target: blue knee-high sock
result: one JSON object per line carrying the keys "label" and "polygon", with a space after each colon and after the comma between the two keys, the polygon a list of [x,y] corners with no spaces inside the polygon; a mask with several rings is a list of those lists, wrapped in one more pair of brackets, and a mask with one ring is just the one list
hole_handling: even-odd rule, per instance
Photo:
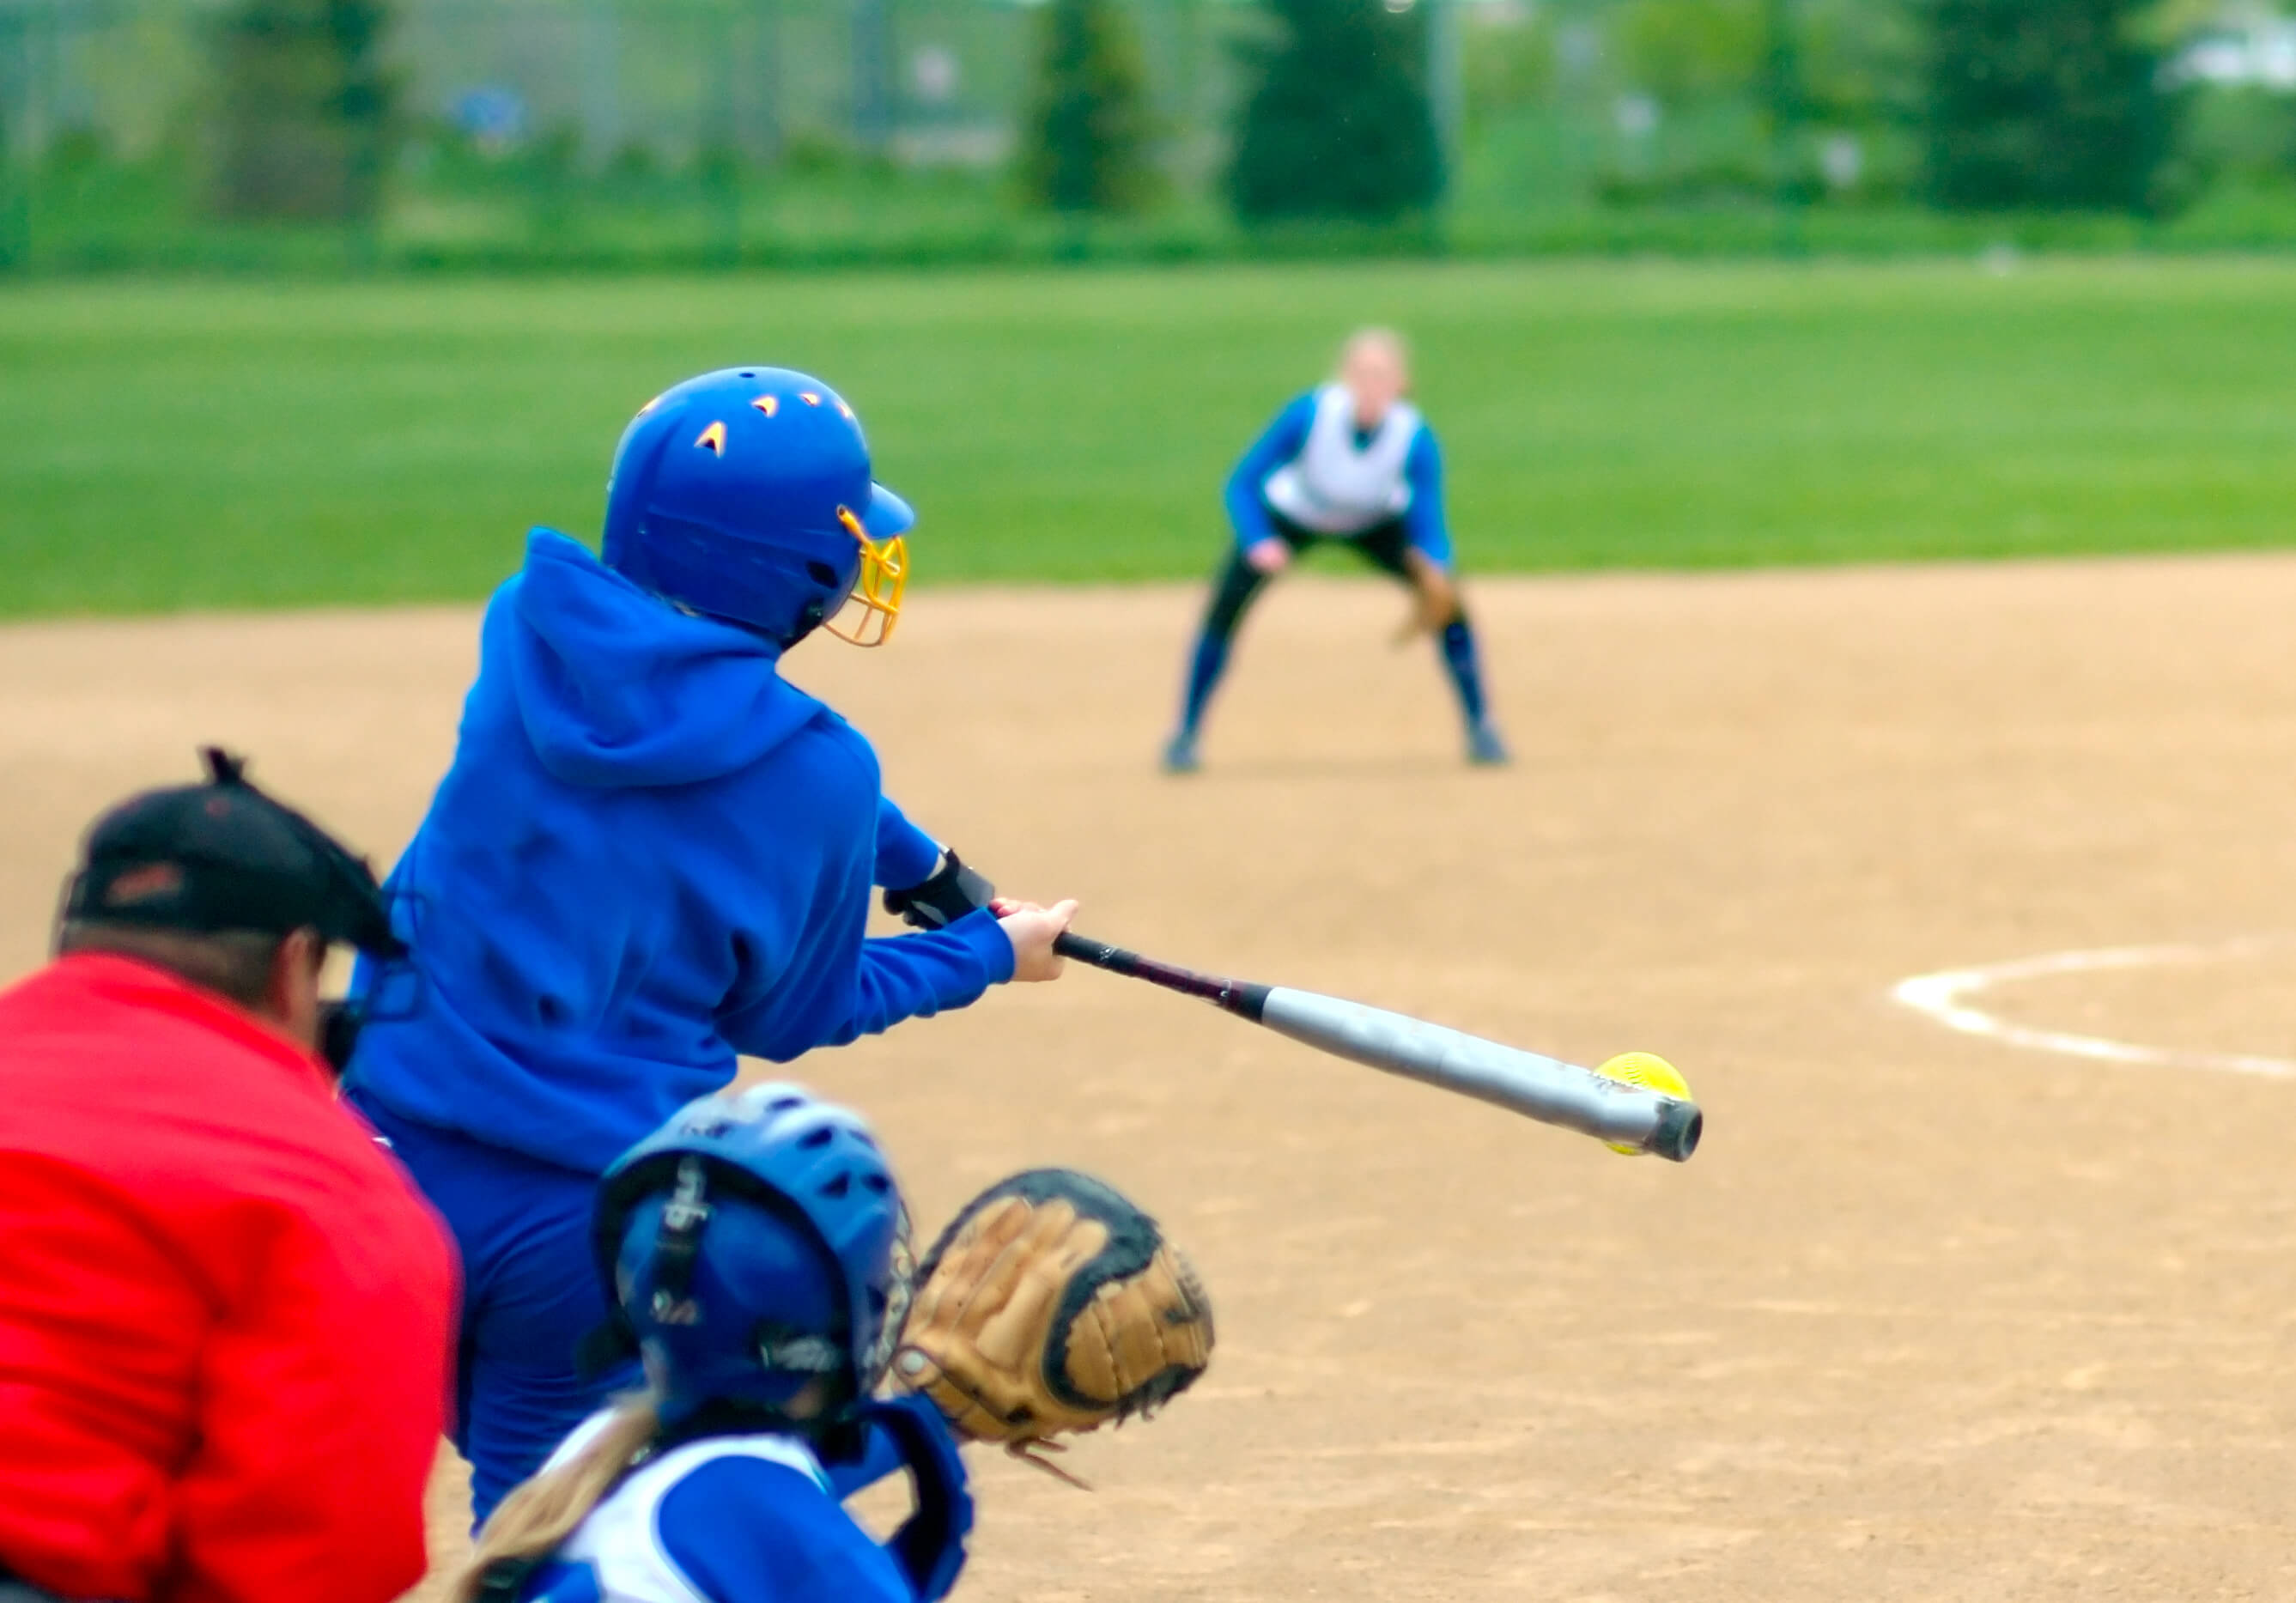
{"label": "blue knee-high sock", "polygon": [[1182,716],[1182,730],[1193,733],[1197,730],[1206,707],[1226,668],[1231,645],[1227,639],[1207,632],[1199,637],[1191,662]]}
{"label": "blue knee-high sock", "polygon": [[1487,712],[1480,667],[1473,635],[1464,617],[1457,617],[1447,626],[1440,635],[1440,647],[1444,662],[1451,677],[1466,722],[1472,726],[1483,723]]}

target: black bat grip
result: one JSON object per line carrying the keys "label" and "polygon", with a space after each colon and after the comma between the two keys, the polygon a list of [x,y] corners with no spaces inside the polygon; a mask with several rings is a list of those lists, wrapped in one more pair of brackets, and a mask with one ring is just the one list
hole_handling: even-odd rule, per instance
{"label": "black bat grip", "polygon": [[1263,1011],[1268,986],[1221,977],[1205,975],[1143,956],[1136,953],[1071,932],[1063,932],[1054,939],[1054,953],[1117,975],[1142,979],[1160,986],[1210,1002],[1226,1010],[1258,1023]]}
{"label": "black bat grip", "polygon": [[1118,947],[1065,930],[1057,936],[1053,948],[1057,955],[1115,972],[1126,972],[1121,961],[1135,955]]}

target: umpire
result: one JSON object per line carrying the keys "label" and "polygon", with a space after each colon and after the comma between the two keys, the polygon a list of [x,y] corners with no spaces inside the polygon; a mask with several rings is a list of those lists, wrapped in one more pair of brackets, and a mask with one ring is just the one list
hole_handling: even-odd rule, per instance
{"label": "umpire", "polygon": [[369,1130],[337,1101],[321,1047],[320,972],[331,943],[348,943],[386,962],[404,955],[372,872],[316,824],[249,784],[239,763],[210,749],[207,783],[136,796],[95,822],[65,896],[53,964],[0,994],[0,1594],[160,1603],[384,1603],[414,1585],[425,1569],[423,1496],[443,1427],[455,1272],[440,1227]]}

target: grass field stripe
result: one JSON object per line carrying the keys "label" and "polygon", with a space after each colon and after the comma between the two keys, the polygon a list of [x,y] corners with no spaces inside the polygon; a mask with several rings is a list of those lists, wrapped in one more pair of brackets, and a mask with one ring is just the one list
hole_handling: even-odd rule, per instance
{"label": "grass field stripe", "polygon": [[[1386,260],[1100,270],[532,277],[364,274],[351,279],[31,274],[0,296],[1,615],[24,616],[483,600],[518,564],[529,526],[594,530],[603,470],[631,407],[661,383],[660,352],[832,351],[888,483],[920,495],[933,582],[1206,580],[1215,490],[1274,407],[1316,380],[1327,345],[1374,307],[1430,308],[1414,331],[1428,413],[1457,478],[1451,521],[1470,570],[1660,569],[2288,545],[2296,482],[2284,365],[2268,356],[2296,319],[2296,261],[2147,254],[2124,260],[2032,260],[2011,281],[1941,261],[1644,263]],[[1112,517],[1122,538],[1066,539],[1058,531]],[[1055,327],[1059,360],[1015,360]],[[996,374],[995,405],[948,406]],[[1015,470],[1059,440],[1058,472]],[[285,454],[273,419],[296,421]]]}
{"label": "grass field stripe", "polygon": [[1892,988],[1893,999],[1954,1030],[2013,1046],[2102,1061],[2276,1078],[2296,1078],[2296,1060],[2263,1055],[2214,1053],[2152,1046],[2017,1024],[1970,1003],[1968,998],[2007,983],[2064,975],[2217,961],[2260,951],[2271,943],[2250,939],[2211,945],[2171,945],[2070,951],[1908,977]]}

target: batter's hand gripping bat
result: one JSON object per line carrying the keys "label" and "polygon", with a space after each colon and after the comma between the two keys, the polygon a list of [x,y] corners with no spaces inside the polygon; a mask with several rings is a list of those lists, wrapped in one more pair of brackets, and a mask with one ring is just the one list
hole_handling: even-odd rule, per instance
{"label": "batter's hand gripping bat", "polygon": [[1198,998],[1325,1052],[1511,1109],[1536,1120],[1594,1136],[1626,1154],[1653,1153],[1678,1163],[1696,1150],[1702,1133],[1702,1115],[1680,1075],[1661,1059],[1646,1053],[1625,1053],[1595,1070],[1523,1051],[1398,1013],[1311,992],[1203,975],[1070,932],[1056,939],[1056,953],[1086,964]]}

